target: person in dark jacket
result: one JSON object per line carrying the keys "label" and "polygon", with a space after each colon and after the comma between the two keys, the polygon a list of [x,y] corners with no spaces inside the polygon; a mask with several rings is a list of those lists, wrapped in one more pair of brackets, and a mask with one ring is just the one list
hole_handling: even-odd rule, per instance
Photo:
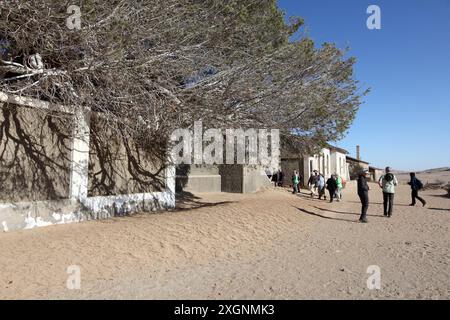
{"label": "person in dark jacket", "polygon": [[334,175],[333,175],[327,180],[326,185],[326,187],[329,192],[330,196],[330,203],[332,203],[337,189],[338,189],[337,181]]}
{"label": "person in dark jacket", "polygon": [[367,212],[369,205],[369,191],[370,189],[367,183],[366,176],[367,178],[368,170],[363,170],[365,171],[361,172],[358,178],[357,185],[357,190],[362,206],[361,211],[361,215],[359,221],[363,223],[367,223],[368,221],[366,215],[367,217]]}
{"label": "person in dark jacket", "polygon": [[412,202],[410,205],[411,206],[415,206],[416,202],[416,199],[418,199],[422,204],[424,206],[426,205],[426,201],[418,195],[419,190],[423,188],[423,186],[422,182],[418,179],[417,180],[416,176],[414,172],[411,172],[410,175],[410,182],[407,183],[411,186],[412,194],[411,192]]}
{"label": "person in dark jacket", "polygon": [[274,186],[277,187],[278,181],[278,173],[279,175],[278,171],[276,172],[274,172],[272,176],[272,182],[274,182]]}
{"label": "person in dark jacket", "polygon": [[284,181],[284,172],[281,170],[279,170],[278,175],[278,185],[279,187],[283,187]]}

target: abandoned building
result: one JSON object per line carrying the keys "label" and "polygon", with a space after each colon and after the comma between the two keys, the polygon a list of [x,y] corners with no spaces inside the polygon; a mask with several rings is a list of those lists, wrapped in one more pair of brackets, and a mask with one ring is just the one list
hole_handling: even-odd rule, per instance
{"label": "abandoned building", "polygon": [[188,192],[192,193],[203,192],[213,193],[218,192],[243,193],[250,193],[258,191],[263,188],[271,186],[270,180],[262,166],[256,165],[230,164],[232,165],[182,165],[177,167],[176,174],[176,192]]}
{"label": "abandoned building", "polygon": [[[80,221],[128,214],[134,211],[152,211],[175,207],[175,169],[171,164],[157,163],[147,156],[146,150],[142,150],[136,145],[125,147],[124,142],[107,130],[102,122],[102,117],[89,111],[75,112],[68,108],[43,101],[0,92],[0,224],[4,231]],[[146,171],[144,175],[140,174],[143,167]]]}
{"label": "abandoned building", "polygon": [[347,150],[329,145],[327,148],[322,148],[318,154],[314,155],[299,155],[292,152],[282,152],[281,161],[281,170],[284,171],[286,184],[289,184],[292,180],[292,173],[296,169],[303,178],[301,182],[303,186],[307,186],[308,179],[312,174],[314,170],[316,170],[321,173],[327,178],[331,176],[331,174],[337,174],[347,180],[349,180],[348,165],[346,161]]}
{"label": "abandoned building", "polygon": [[361,171],[365,170],[369,171],[369,162],[364,161],[361,159],[360,152],[360,145],[356,146],[356,158],[348,156],[347,154],[346,159],[349,169],[349,175],[351,180],[357,179],[358,176]]}

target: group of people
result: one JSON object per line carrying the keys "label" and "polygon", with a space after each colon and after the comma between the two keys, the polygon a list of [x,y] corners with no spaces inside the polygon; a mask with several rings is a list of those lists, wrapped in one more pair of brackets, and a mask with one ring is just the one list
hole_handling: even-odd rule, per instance
{"label": "group of people", "polygon": [[[390,167],[386,167],[385,174],[381,176],[378,182],[379,187],[382,189],[383,195],[383,213],[385,217],[391,217],[393,213],[395,188],[398,184],[398,181],[396,177],[391,171]],[[363,223],[367,223],[367,212],[369,205],[369,186],[367,182],[368,174],[368,170],[364,170],[359,174],[357,185],[358,195],[362,204],[361,215],[359,221]],[[415,206],[417,198],[425,207],[426,201],[420,197],[418,192],[423,188],[423,184],[416,176],[414,172],[410,172],[410,180],[408,183],[411,187],[411,195],[412,201],[410,206]]]}
{"label": "group of people", "polygon": [[[326,190],[328,190],[330,203],[334,200],[342,201],[342,189],[344,188],[345,182],[343,178],[336,174],[332,174],[330,178],[325,181],[324,175],[314,170],[308,181],[308,185],[311,197],[317,194],[319,199],[327,200]],[[382,189],[383,195],[383,213],[385,217],[391,217],[393,212],[394,204],[395,189],[398,184],[397,177],[391,171],[390,167],[386,167],[385,172],[378,181],[378,185]],[[359,175],[357,182],[357,192],[361,202],[361,215],[359,221],[363,223],[367,223],[367,213],[369,205],[369,186],[367,181],[369,176],[369,170],[363,170]],[[414,172],[410,172],[410,180],[408,183],[411,187],[411,197],[412,201],[410,206],[415,206],[418,199],[425,207],[426,201],[419,196],[419,190],[423,189],[423,184],[416,176]],[[293,170],[292,179],[293,193],[299,193],[302,177],[297,170]]]}
{"label": "group of people", "polygon": [[324,175],[320,173],[316,170],[314,170],[308,181],[308,185],[311,197],[315,196],[317,190],[318,198],[320,199],[324,198],[326,200],[326,189],[329,193],[330,203],[335,199],[338,201],[342,200],[342,190],[344,186],[344,182],[343,178],[336,174],[332,174],[330,178],[325,181]]}
{"label": "group of people", "polygon": [[278,171],[273,173],[271,178],[273,183],[275,187],[283,187],[284,179],[284,174],[282,170],[280,170]]}

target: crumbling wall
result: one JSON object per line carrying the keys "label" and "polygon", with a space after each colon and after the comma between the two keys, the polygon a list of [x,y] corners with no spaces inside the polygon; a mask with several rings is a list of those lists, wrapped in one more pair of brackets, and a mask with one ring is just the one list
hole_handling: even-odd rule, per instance
{"label": "crumbling wall", "polygon": [[74,154],[77,149],[73,135],[74,129],[74,115],[55,113],[34,108],[29,108],[3,104],[0,108],[0,230],[30,229],[35,227],[128,215],[140,211],[154,211],[173,208],[175,204],[175,173],[173,167],[167,167],[161,157],[161,153],[154,152],[125,134],[119,134],[109,129],[105,122],[95,116],[87,128],[89,147],[89,165],[81,175],[88,178],[87,197],[73,196],[70,185],[81,188],[82,184],[75,183],[71,176],[77,161]]}

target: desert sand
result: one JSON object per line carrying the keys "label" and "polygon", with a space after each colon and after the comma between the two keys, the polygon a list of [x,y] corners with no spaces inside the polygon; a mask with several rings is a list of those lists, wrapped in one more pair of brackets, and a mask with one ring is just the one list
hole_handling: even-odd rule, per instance
{"label": "desert sand", "polygon": [[[54,226],[0,234],[0,299],[94,299],[339,299],[450,299],[450,200],[444,190],[428,190],[422,193],[428,202],[427,207],[410,207],[409,188],[403,184],[397,190],[395,211],[392,218],[382,217],[382,195],[378,186],[371,184],[368,224],[358,223],[360,206],[352,184],[344,191],[344,201],[332,204],[309,197],[305,192],[299,195],[292,195],[288,189],[271,189],[253,194],[205,194],[179,199],[179,208],[173,211],[67,225]],[[75,264],[81,269],[81,288],[77,290],[66,289],[67,267]],[[381,272],[381,288],[372,290],[367,287],[367,267],[377,265]]]}
{"label": "desert sand", "polygon": [[[443,168],[432,169],[428,170],[419,172],[416,173],[417,177],[425,184],[439,184],[443,185],[450,184],[450,168],[447,167]],[[397,173],[397,177],[400,182],[405,183],[410,180],[409,173]]]}

